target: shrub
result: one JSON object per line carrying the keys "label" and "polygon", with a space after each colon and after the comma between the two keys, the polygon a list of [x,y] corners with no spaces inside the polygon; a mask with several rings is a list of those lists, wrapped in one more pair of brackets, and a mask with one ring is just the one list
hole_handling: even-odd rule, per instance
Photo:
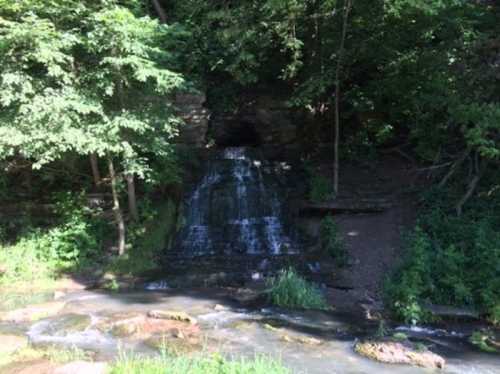
{"label": "shrub", "polygon": [[342,267],[347,264],[347,252],[343,241],[339,233],[338,227],[332,216],[328,216],[322,220],[321,225],[320,231],[321,243],[321,248],[331,256],[335,261],[338,266]]}
{"label": "shrub", "polygon": [[407,237],[407,254],[402,266],[391,278],[386,286],[386,292],[391,306],[397,317],[412,323],[429,320],[432,316],[423,306],[425,302],[453,306],[470,306],[490,315],[490,321],[498,320],[497,309],[500,304],[500,244],[500,233],[493,228],[497,226],[497,219],[491,215],[455,217],[450,215],[439,209],[433,209],[421,217],[419,226]]}
{"label": "shrub", "polygon": [[282,307],[291,308],[318,309],[328,309],[327,303],[321,291],[315,286],[304,279],[293,269],[289,267],[289,269],[282,271],[278,276],[271,279],[268,283],[268,293],[270,301],[275,305]]}

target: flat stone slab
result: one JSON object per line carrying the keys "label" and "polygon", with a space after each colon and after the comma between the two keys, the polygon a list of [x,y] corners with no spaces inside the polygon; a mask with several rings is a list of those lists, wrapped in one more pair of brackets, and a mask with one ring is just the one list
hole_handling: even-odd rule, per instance
{"label": "flat stone slab", "polygon": [[7,312],[0,315],[0,320],[2,321],[19,323],[22,322],[29,322],[57,315],[64,307],[67,304],[64,302],[57,301],[53,302],[50,302],[39,304],[34,305],[19,309]]}
{"label": "flat stone slab", "polygon": [[27,346],[28,342],[27,338],[19,336],[11,335],[0,335],[0,353],[5,354],[10,354],[18,350]]}

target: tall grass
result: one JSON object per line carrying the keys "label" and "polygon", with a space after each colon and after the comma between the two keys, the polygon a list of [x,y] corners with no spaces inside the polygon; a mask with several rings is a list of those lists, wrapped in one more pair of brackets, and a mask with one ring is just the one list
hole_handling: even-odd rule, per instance
{"label": "tall grass", "polygon": [[144,357],[122,355],[118,361],[111,366],[108,374],[290,374],[291,372],[279,363],[268,358],[259,357],[249,360],[250,359],[227,360],[219,355],[190,357],[182,356],[175,357],[164,354],[159,357],[150,358]]}
{"label": "tall grass", "polygon": [[275,305],[282,307],[291,308],[318,309],[328,309],[328,305],[321,291],[314,285],[308,282],[303,278],[293,269],[291,268],[282,271],[278,276],[271,279],[268,283],[268,293],[270,301]]}

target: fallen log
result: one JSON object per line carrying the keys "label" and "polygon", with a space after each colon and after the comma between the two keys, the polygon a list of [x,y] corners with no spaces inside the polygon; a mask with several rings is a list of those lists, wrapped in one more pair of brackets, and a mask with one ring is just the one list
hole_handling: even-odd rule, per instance
{"label": "fallen log", "polygon": [[325,202],[315,202],[305,201],[301,202],[299,210],[300,214],[329,214],[352,213],[380,213],[394,206],[390,200],[381,198],[378,199],[374,198],[343,198]]}
{"label": "fallen log", "polygon": [[480,319],[480,313],[474,309],[469,307],[456,307],[439,305],[427,303],[424,303],[422,306],[434,315],[442,317],[457,318]]}

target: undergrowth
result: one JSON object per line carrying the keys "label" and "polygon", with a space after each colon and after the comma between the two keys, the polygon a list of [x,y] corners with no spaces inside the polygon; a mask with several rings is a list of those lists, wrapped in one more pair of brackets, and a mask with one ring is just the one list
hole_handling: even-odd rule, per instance
{"label": "undergrowth", "polygon": [[321,221],[320,234],[321,242],[321,246],[322,250],[329,254],[334,260],[337,266],[342,267],[347,265],[347,252],[343,241],[340,235],[338,227],[332,216],[327,216]]}
{"label": "undergrowth", "polygon": [[0,245],[0,285],[10,285],[17,282],[47,281],[55,278],[63,272],[74,271],[90,266],[102,251],[105,224],[93,215],[91,211],[84,207],[79,200],[69,196],[65,196],[58,201],[57,206],[58,219],[56,224],[50,228],[38,227],[24,227],[21,236],[10,241],[4,240]]}
{"label": "undergrowth", "polygon": [[50,226],[44,225],[34,225],[27,219],[19,223],[21,227],[15,230],[18,234],[13,236],[5,234],[6,230],[0,230],[0,286],[32,283],[38,286],[51,282],[66,273],[85,272],[88,268],[99,269],[121,275],[135,275],[142,274],[158,267],[160,253],[169,246],[169,241],[176,227],[176,207],[174,201],[169,201],[156,207],[146,198],[140,208],[140,220],[136,223],[130,224],[127,231],[127,253],[122,256],[110,256],[109,245],[116,234],[110,223],[105,220],[99,210],[87,208],[84,203],[83,196],[64,195],[57,198],[56,217]]}
{"label": "undergrowth", "polygon": [[275,305],[280,307],[291,308],[316,309],[328,309],[328,305],[321,291],[314,285],[308,282],[303,278],[293,269],[289,267],[289,269],[284,270],[277,276],[271,279],[268,283],[268,293],[270,301]]}
{"label": "undergrowth", "polygon": [[308,199],[313,202],[317,203],[327,201],[334,197],[334,193],[331,181],[327,177],[317,172],[311,165],[306,165],[305,169],[308,176]]}
{"label": "undergrowth", "polygon": [[177,221],[176,204],[170,199],[156,208],[146,199],[146,203],[141,206],[140,213],[141,217],[139,223],[129,226],[129,243],[131,243],[126,253],[122,256],[114,258],[107,267],[109,271],[117,274],[140,275],[157,268],[159,263],[159,257],[170,245],[169,239],[171,239],[176,228]]}

